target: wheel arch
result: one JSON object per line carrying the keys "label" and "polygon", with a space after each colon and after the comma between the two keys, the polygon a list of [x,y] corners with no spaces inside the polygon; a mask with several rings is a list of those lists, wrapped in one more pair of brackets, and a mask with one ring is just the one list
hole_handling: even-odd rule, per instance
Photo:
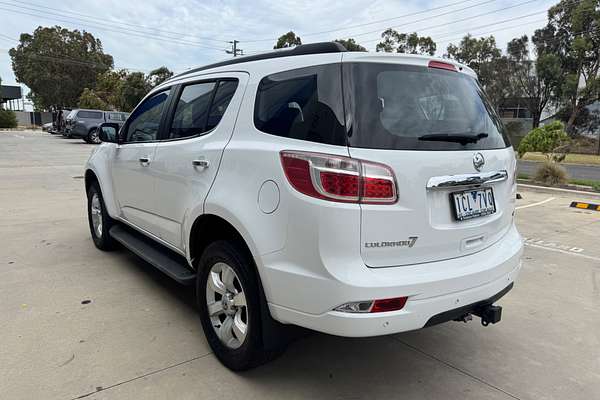
{"label": "wheel arch", "polygon": [[[246,255],[253,261],[253,265],[258,276],[255,254],[252,247],[241,232],[230,222],[221,216],[214,214],[202,214],[196,218],[191,226],[190,232],[188,236],[189,259],[194,267],[197,261],[208,245],[217,240],[230,240],[238,243]],[[203,232],[209,234],[202,234]]]}

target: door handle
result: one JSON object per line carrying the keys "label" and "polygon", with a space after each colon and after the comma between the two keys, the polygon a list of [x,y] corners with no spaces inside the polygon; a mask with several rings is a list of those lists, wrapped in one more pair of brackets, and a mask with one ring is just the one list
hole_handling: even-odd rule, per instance
{"label": "door handle", "polygon": [[210,164],[211,163],[207,160],[201,159],[197,159],[192,161],[192,165],[195,167],[204,168],[208,168]]}
{"label": "door handle", "polygon": [[140,164],[144,166],[146,166],[150,163],[150,159],[146,156],[147,157],[140,157],[139,160]]}

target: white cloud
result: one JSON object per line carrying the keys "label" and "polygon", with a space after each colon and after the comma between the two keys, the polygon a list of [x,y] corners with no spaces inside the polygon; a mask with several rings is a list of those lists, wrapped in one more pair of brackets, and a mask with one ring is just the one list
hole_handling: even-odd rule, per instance
{"label": "white cloud", "polygon": [[[43,3],[39,0],[0,0],[0,34],[17,39],[22,32],[32,32],[38,25],[49,26],[55,25],[86,30],[102,40],[105,51],[113,55],[117,67],[147,71],[162,65],[176,71],[230,57],[224,51],[229,45],[226,41],[236,39],[241,41],[240,47],[247,52],[272,49],[276,37],[292,29],[306,42],[353,37],[373,51],[380,32],[390,26],[399,26],[398,30],[432,36],[438,43],[438,53],[443,55],[449,39],[459,38],[468,32],[493,34],[503,49],[509,39],[524,34],[531,35],[535,29],[544,25],[545,13],[497,25],[488,25],[507,19],[545,10],[558,1],[538,0],[503,11],[455,23],[454,21],[522,3],[526,0],[512,1],[498,0],[439,17],[434,16],[480,3],[485,0],[473,0],[431,12],[369,25],[315,35],[310,34],[377,21],[459,2],[455,0],[402,1],[380,0],[368,2],[361,0],[304,0],[262,0],[254,1],[232,0],[179,0],[175,1],[155,0],[136,2],[113,0],[64,0],[60,2]],[[7,85],[15,82],[7,50],[16,44],[0,38],[0,76]],[[69,17],[46,14],[39,6],[54,8],[45,11],[61,14],[74,13]],[[194,42],[198,45],[184,45],[176,41]],[[256,39],[272,39],[265,42],[248,42]],[[146,29],[123,24],[145,25]],[[444,25],[437,28],[423,29],[436,25]],[[222,41],[212,41],[205,38],[212,38]],[[29,7],[40,11],[34,11],[23,7]]]}

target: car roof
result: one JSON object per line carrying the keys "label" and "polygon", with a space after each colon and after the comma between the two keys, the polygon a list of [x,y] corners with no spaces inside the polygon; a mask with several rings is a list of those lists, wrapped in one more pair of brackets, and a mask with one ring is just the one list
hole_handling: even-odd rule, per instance
{"label": "car roof", "polygon": [[359,62],[392,63],[422,66],[427,67],[430,61],[436,61],[454,65],[458,72],[477,78],[475,72],[470,68],[453,60],[430,56],[399,53],[367,52],[349,52],[341,44],[334,42],[303,44],[290,49],[283,49],[245,57],[236,57],[220,62],[199,67],[174,76],[151,90],[145,98],[174,85],[208,77],[213,74],[241,72],[249,74],[254,79],[258,79],[269,74],[316,65],[344,62]]}

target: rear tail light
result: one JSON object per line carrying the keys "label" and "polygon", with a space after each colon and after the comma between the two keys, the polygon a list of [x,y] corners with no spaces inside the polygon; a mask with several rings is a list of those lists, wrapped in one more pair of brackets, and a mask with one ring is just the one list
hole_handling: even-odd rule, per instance
{"label": "rear tail light", "polygon": [[369,204],[394,204],[397,200],[397,192],[394,173],[390,168],[382,164],[341,156],[307,152],[283,151],[280,154],[283,168],[286,176],[291,185],[300,192],[312,197],[341,202]]}
{"label": "rear tail light", "polygon": [[408,297],[398,297],[396,298],[382,299],[376,300],[353,302],[346,303],[334,309],[336,311],[351,313],[375,313],[401,310],[405,305]]}

